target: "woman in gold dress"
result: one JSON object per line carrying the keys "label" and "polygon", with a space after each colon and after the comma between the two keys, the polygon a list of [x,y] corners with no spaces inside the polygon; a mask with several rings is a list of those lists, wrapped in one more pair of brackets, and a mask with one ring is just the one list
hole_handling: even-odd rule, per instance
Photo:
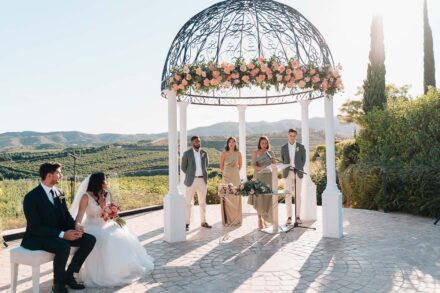
{"label": "woman in gold dress", "polygon": [[[232,183],[233,185],[238,187],[240,183],[240,177],[239,172],[242,167],[242,156],[237,147],[236,139],[233,137],[229,137],[226,142],[225,151],[221,154],[220,161],[220,168],[223,175],[222,178],[223,183],[226,184]],[[234,225],[242,223],[242,212],[241,197],[234,195],[227,195],[221,201],[221,205],[222,221],[223,225]]]}
{"label": "woman in gold dress", "polygon": [[[271,164],[275,163],[275,157],[274,153],[270,149],[270,145],[268,137],[264,136],[259,138],[258,145],[258,149],[252,152],[252,158],[254,173],[253,178],[258,179],[268,185],[272,188],[272,171],[268,168]],[[251,204],[256,209],[258,216],[258,227],[261,229],[267,227],[266,222],[272,223],[272,196],[260,195],[250,195],[248,200],[248,204]]]}

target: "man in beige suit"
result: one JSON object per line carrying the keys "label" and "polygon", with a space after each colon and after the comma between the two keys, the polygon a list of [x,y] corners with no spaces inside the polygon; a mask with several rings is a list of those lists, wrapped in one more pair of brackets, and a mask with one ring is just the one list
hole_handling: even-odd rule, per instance
{"label": "man in beige suit", "polygon": [[[288,134],[288,143],[282,146],[281,151],[281,159],[284,164],[288,164],[291,166],[283,170],[283,175],[286,185],[286,189],[294,195],[296,189],[296,198],[295,203],[296,217],[295,222],[301,225],[300,211],[301,213],[301,183],[303,176],[302,172],[306,161],[306,153],[304,145],[301,144],[296,141],[297,131],[294,129],[289,129]],[[292,223],[292,197],[286,197],[286,205],[287,219],[286,224],[289,225]]]}
{"label": "man in beige suit", "polygon": [[191,211],[194,193],[197,192],[198,200],[200,208],[201,226],[207,228],[212,228],[206,221],[206,205],[207,183],[207,169],[209,162],[208,155],[205,151],[201,149],[201,142],[200,137],[194,135],[191,139],[192,147],[183,154],[181,164],[181,169],[185,174],[185,179],[184,183],[186,187],[186,229],[188,232],[191,216]]}

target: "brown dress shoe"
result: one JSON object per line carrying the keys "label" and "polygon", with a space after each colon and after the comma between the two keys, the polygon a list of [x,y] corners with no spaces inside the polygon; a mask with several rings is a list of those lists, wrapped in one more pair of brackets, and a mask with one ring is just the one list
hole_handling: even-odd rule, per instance
{"label": "brown dress shoe", "polygon": [[209,225],[209,224],[205,222],[201,224],[201,227],[207,228],[211,228],[213,227]]}
{"label": "brown dress shoe", "polygon": [[298,217],[296,217],[296,221],[294,221],[298,224],[302,224],[302,222],[300,218]]}
{"label": "brown dress shoe", "polygon": [[291,217],[288,217],[287,222],[286,220],[286,225],[291,225],[292,224],[292,220]]}

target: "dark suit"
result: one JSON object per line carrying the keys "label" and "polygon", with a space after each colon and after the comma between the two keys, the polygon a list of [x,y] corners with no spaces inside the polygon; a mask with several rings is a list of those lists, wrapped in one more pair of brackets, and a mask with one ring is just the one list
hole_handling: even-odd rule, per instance
{"label": "dark suit", "polygon": [[27,222],[26,230],[21,243],[22,247],[32,250],[44,250],[55,254],[54,263],[54,283],[64,283],[66,276],[65,268],[69,255],[71,246],[80,247],[72,259],[68,269],[68,273],[78,272],[86,258],[93,248],[96,241],[95,237],[89,234],[84,233],[82,238],[72,241],[65,240],[59,237],[60,232],[75,229],[75,223],[67,208],[63,193],[59,190],[54,189],[58,195],[54,199],[54,204],[52,204],[42,186],[39,185],[24,196],[23,208]]}

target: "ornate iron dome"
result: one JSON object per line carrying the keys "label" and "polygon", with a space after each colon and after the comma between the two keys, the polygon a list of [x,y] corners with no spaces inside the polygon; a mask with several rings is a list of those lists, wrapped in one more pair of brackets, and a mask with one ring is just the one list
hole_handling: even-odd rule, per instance
{"label": "ornate iron dome", "polygon": [[[235,63],[238,57],[247,61],[260,56],[268,57],[276,56],[285,64],[291,57],[299,60],[301,64],[313,64],[317,66],[330,65],[334,67],[332,55],[323,37],[313,24],[294,8],[272,0],[226,0],[213,5],[193,16],[180,30],[174,40],[169,51],[163,68],[161,90],[166,90],[166,82],[171,74],[171,69],[176,66],[210,61]],[[283,92],[268,91],[257,88],[244,88],[240,90],[232,89],[220,90],[206,94],[189,93],[180,99],[194,104],[223,106],[246,105],[268,105],[292,103],[305,99],[315,99],[325,96],[321,91],[309,91],[287,90]]]}

